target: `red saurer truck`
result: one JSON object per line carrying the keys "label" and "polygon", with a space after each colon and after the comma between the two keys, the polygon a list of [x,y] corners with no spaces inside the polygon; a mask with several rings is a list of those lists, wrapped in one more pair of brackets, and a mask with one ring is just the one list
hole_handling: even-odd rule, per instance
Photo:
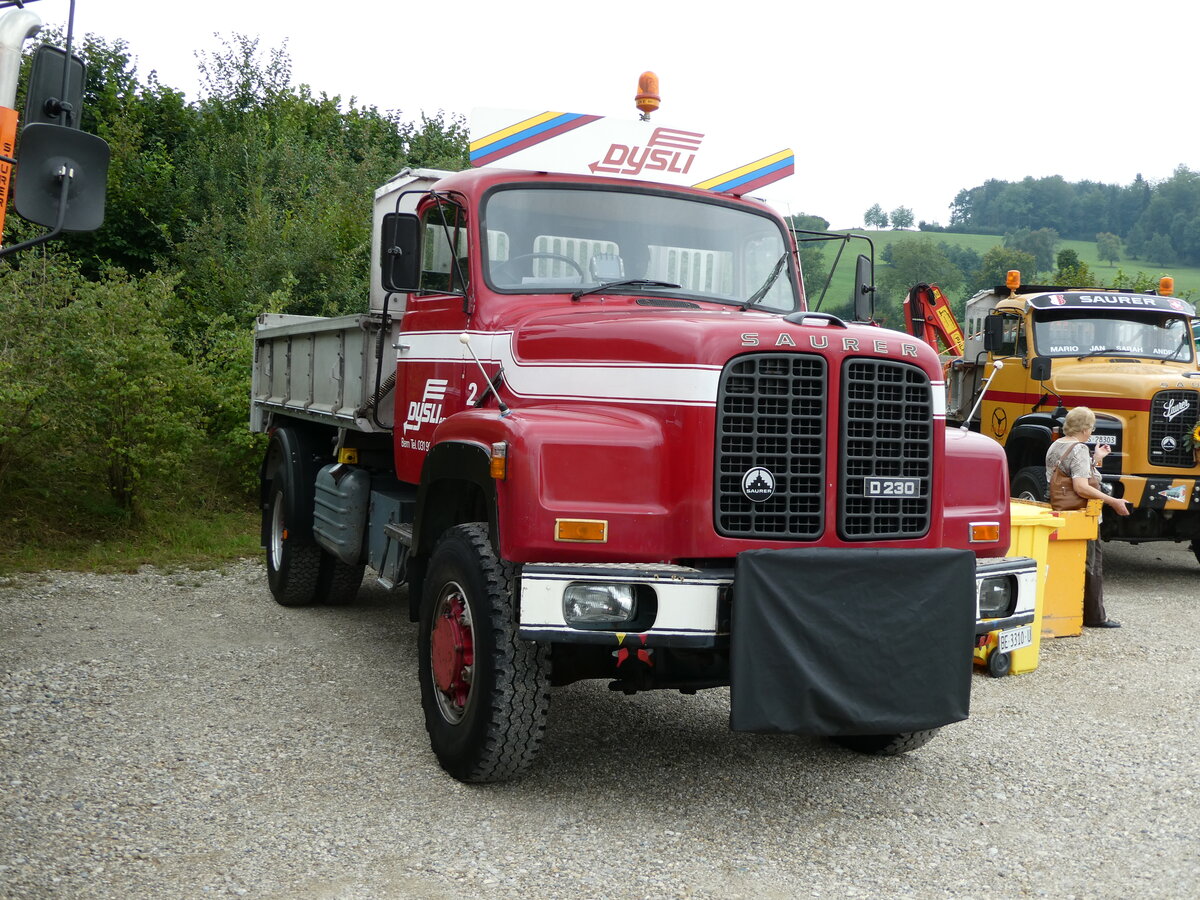
{"label": "red saurer truck", "polygon": [[[507,779],[530,765],[543,739],[552,688],[582,679],[607,679],[615,690],[730,688],[732,729],[824,735],[863,752],[896,753],[923,745],[940,726],[966,717],[978,616],[992,620],[985,630],[1030,622],[1015,613],[1018,592],[1029,589],[1030,561],[1003,558],[1009,542],[1008,479],[1003,449],[987,437],[945,428],[944,384],[937,354],[911,336],[807,311],[794,236],[778,213],[747,196],[607,177],[482,168],[456,173],[407,169],[377,191],[371,311],[342,319],[263,314],[257,324],[251,425],[271,436],[262,467],[262,531],[270,590],[283,605],[348,602],[369,566],[384,586],[407,585],[407,610],[418,626],[420,696],[433,750],[444,770],[467,783]],[[860,298],[870,289],[862,256]]]}

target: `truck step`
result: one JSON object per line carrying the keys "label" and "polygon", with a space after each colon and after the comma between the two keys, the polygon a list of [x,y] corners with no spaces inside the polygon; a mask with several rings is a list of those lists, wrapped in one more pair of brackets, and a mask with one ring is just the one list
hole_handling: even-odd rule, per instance
{"label": "truck step", "polygon": [[397,540],[405,547],[411,548],[412,544],[413,531],[413,527],[411,523],[391,523],[384,527],[384,533]]}

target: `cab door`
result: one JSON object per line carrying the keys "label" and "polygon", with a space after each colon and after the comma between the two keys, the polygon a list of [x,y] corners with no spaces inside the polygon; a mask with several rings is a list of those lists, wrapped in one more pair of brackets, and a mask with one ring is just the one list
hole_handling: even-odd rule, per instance
{"label": "cab door", "polygon": [[470,266],[466,210],[445,197],[433,197],[421,208],[422,264],[418,290],[410,295],[402,322],[397,351],[397,392],[394,437],[398,478],[409,483],[417,483],[437,425],[447,417],[463,409],[464,351],[458,337],[468,325]]}
{"label": "cab door", "polygon": [[1021,416],[1029,412],[1037,397],[1033,396],[1028,363],[1029,341],[1023,316],[1002,312],[1003,329],[1000,346],[989,353],[983,377],[984,381],[994,372],[994,361],[999,360],[1004,364],[985,394],[980,412],[980,432],[994,438],[1002,444],[1006,442],[1014,422]]}

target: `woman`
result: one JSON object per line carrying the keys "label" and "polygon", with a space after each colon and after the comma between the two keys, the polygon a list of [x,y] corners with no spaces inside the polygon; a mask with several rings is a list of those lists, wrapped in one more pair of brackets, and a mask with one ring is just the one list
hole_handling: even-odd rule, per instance
{"label": "woman", "polygon": [[[1086,446],[1095,427],[1096,416],[1089,408],[1080,406],[1068,413],[1062,426],[1063,436],[1051,445],[1046,454],[1046,468],[1047,482],[1051,482],[1056,468],[1071,479],[1071,486],[1076,494],[1082,498],[1101,500],[1119,515],[1126,516],[1130,514],[1127,502],[1101,491],[1099,468],[1111,450],[1108,444],[1099,444],[1093,453],[1089,454]],[[1121,623],[1108,617],[1104,608],[1102,578],[1102,555],[1100,540],[1087,541],[1083,610],[1083,623],[1086,627],[1119,628]]]}

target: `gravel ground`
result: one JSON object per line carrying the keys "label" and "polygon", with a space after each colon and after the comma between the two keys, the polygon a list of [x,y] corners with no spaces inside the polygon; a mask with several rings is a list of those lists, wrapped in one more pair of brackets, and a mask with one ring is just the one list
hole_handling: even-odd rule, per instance
{"label": "gravel ground", "polygon": [[428,748],[415,688],[414,630],[394,597],[370,587],[354,607],[285,610],[272,602],[257,560],[207,572],[143,571],[114,576],[53,572],[0,580],[0,896],[130,898],[405,898],[1191,897],[1200,878],[1200,665],[1196,560],[1179,546],[1106,547],[1108,606],[1126,627],[1044,643],[1037,671],[1001,679],[974,677],[972,716],[909,757],[862,758],[817,739],[729,733],[727,691],[621,696],[591,682],[555,691],[547,742],[536,768],[517,783],[467,788],[441,773]]}

